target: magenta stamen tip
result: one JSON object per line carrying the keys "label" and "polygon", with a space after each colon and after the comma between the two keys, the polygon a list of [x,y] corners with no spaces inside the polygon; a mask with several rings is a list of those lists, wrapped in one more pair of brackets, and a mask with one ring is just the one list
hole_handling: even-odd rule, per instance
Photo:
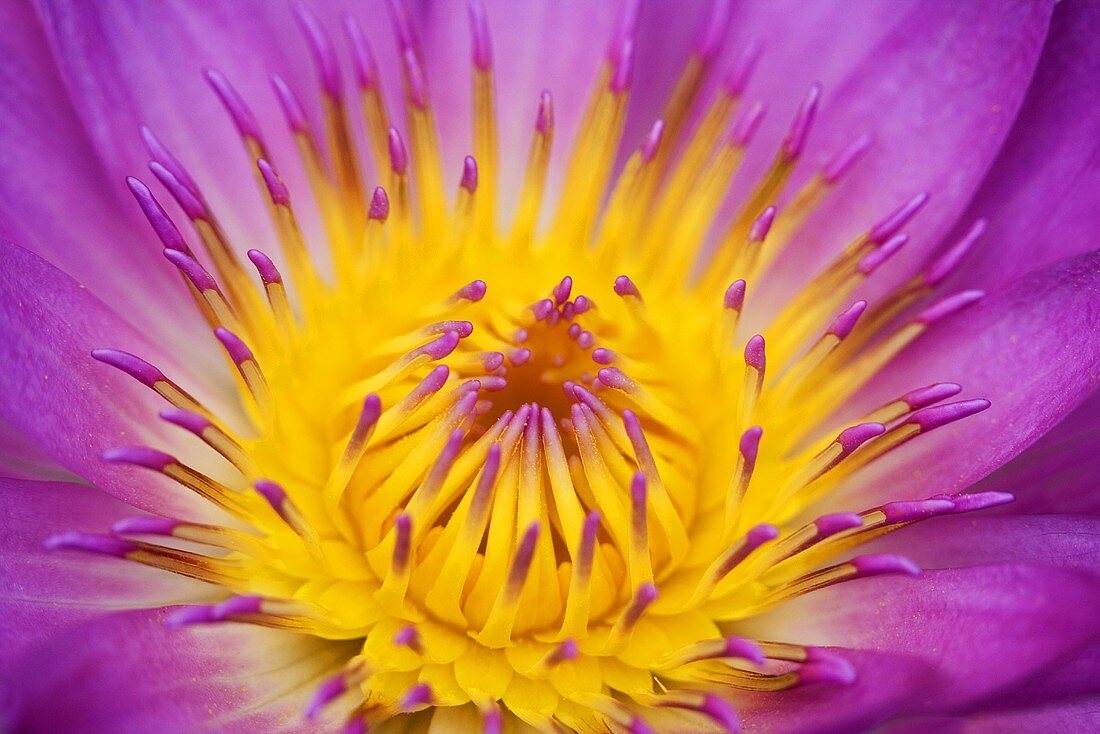
{"label": "magenta stamen tip", "polygon": [[229,113],[239,133],[243,137],[257,140],[261,138],[258,122],[235,88],[221,72],[212,68],[205,68],[202,73],[215,92]]}
{"label": "magenta stamen tip", "polygon": [[641,718],[637,716],[634,716],[629,723],[627,731],[631,734],[656,734],[655,730],[645,721]]}
{"label": "magenta stamen tip", "polygon": [[822,90],[822,85],[816,81],[810,88],[806,96],[803,100],[790,127],[781,149],[783,154],[788,161],[796,159],[801,155],[818,106]]}
{"label": "magenta stamen tip", "polygon": [[919,410],[910,415],[904,422],[917,425],[921,432],[929,431],[947,424],[970,416],[988,409],[992,403],[985,399],[971,399],[943,405],[930,407]]}
{"label": "magenta stamen tip", "polygon": [[536,321],[542,321],[549,317],[550,315],[555,309],[554,302],[548,298],[546,299],[542,299],[531,306],[532,311]]}
{"label": "magenta stamen tip", "polygon": [[909,242],[909,236],[903,233],[892,237],[883,244],[873,250],[861,259],[858,265],[858,272],[866,278]]}
{"label": "magenta stamen tip", "polygon": [[775,525],[763,523],[755,526],[746,533],[745,542],[748,547],[754,549],[765,543],[776,539],[779,534],[779,530]]}
{"label": "magenta stamen tip", "polygon": [[765,663],[765,656],[760,646],[753,641],[738,637],[729,637],[725,639],[724,657],[731,658],[741,658],[759,665]]}
{"label": "magenta stamen tip", "polygon": [[480,710],[480,714],[482,721],[482,734],[502,734],[503,730],[503,715],[499,707],[494,704],[484,709]]}
{"label": "magenta stamen tip", "polygon": [[854,668],[848,661],[838,657],[821,655],[811,655],[820,649],[811,648],[806,651],[811,654],[797,672],[800,685],[819,683],[848,686],[853,684],[856,679],[856,672]]}
{"label": "magenta stamen tip", "polygon": [[382,403],[380,398],[375,392],[367,395],[364,399],[360,417],[358,423],[359,428],[363,428],[376,424],[380,417],[382,412]]}
{"label": "magenta stamen tip", "polygon": [[735,147],[744,148],[750,143],[759,127],[767,110],[767,106],[762,102],[758,100],[753,102],[737,120],[730,133],[730,140]]}
{"label": "magenta stamen tip", "polygon": [[209,220],[209,212],[201,200],[189,189],[168,169],[157,161],[151,161],[148,168],[165,187],[176,201],[189,219],[194,220]]}
{"label": "magenta stamen tip", "polygon": [[455,331],[450,331],[423,346],[424,353],[434,360],[442,359],[451,354],[458,345],[460,341],[460,335]]}
{"label": "magenta stamen tip", "polygon": [[44,543],[44,548],[49,551],[63,549],[79,550],[122,558],[138,548],[135,544],[125,540],[109,536],[75,532],[68,532],[49,536]]}
{"label": "magenta stamen tip", "polygon": [[647,478],[644,472],[639,471],[634,473],[631,482],[631,496],[632,500],[635,505],[644,505],[646,501]]}
{"label": "magenta stamen tip", "polygon": [[762,426],[753,426],[748,429],[742,434],[739,445],[739,450],[745,461],[747,467],[754,467],[758,454],[760,441],[762,437],[763,431]]}
{"label": "magenta stamen tip", "polygon": [[[483,389],[489,392],[498,392],[504,389],[508,385],[506,378],[499,376],[487,376],[480,378],[483,388]],[[501,362],[503,361],[504,355],[499,353],[495,353],[500,355]]]}
{"label": "magenta stamen tip", "polygon": [[712,5],[711,12],[696,44],[695,53],[702,61],[707,62],[711,61],[721,48],[726,36],[731,16],[731,5],[730,0],[716,0]]}
{"label": "magenta stamen tip", "polygon": [[724,293],[723,304],[724,308],[739,312],[742,310],[746,293],[746,280],[740,279],[731,284]]}
{"label": "magenta stamen tip", "polygon": [[482,280],[474,280],[459,290],[455,295],[456,298],[473,302],[477,302],[484,298],[487,291],[487,284]]}
{"label": "magenta stamen tip", "polygon": [[869,242],[876,244],[881,244],[896,233],[910,221],[928,201],[929,195],[924,191],[914,196],[872,227],[868,235]]}
{"label": "magenta stamen tip", "polygon": [[420,683],[407,690],[402,696],[398,704],[398,710],[405,712],[409,712],[427,705],[431,703],[433,694],[430,686],[426,683]]}
{"label": "magenta stamen tip", "polygon": [[295,133],[303,133],[309,130],[309,123],[302,105],[299,99],[293,92],[282,77],[274,73],[271,77],[271,82],[290,129]]}
{"label": "magenta stamen tip", "polygon": [[593,350],[591,357],[594,363],[606,366],[612,364],[615,358],[615,353],[608,349],[600,347]]}
{"label": "magenta stamen tip", "polygon": [[633,38],[625,38],[612,58],[613,74],[611,81],[611,91],[616,94],[624,93],[631,86],[633,75],[635,45]]}
{"label": "magenta stamen tip", "polygon": [[858,301],[837,317],[825,333],[833,335],[842,340],[846,338],[855,327],[859,319],[864,312],[867,306],[867,301],[862,300]]}
{"label": "magenta stamen tip", "polygon": [[759,39],[752,39],[745,47],[725,77],[723,84],[726,94],[732,97],[738,97],[742,95],[746,88],[762,52],[763,46]]}
{"label": "magenta stamen tip", "polygon": [[175,457],[169,454],[149,447],[139,446],[128,446],[105,450],[101,456],[103,460],[109,463],[115,463],[130,464],[156,471],[162,471],[170,465],[178,463]]}
{"label": "magenta stamen tip", "polygon": [[238,366],[248,361],[254,361],[254,356],[248,345],[235,334],[229,330],[222,327],[217,327],[214,331],[215,336],[223,346],[230,357]]}
{"label": "magenta stamen tip", "polygon": [[265,479],[260,479],[254,482],[254,489],[282,516],[284,504],[287,500],[287,496],[285,490],[277,483],[273,481]]}
{"label": "magenta stamen tip", "polygon": [[953,512],[956,506],[954,502],[948,499],[934,499],[892,502],[884,504],[878,509],[883,513],[888,524],[895,524],[911,522]]}
{"label": "magenta stamen tip", "polygon": [[373,193],[369,210],[369,219],[381,222],[385,222],[389,215],[390,204],[388,196],[383,187],[376,187]]}
{"label": "magenta stamen tip", "polygon": [[508,356],[509,361],[513,366],[518,367],[522,366],[531,360],[532,354],[531,350],[526,348],[517,348],[509,351]]}
{"label": "magenta stamen tip", "polygon": [[405,50],[401,57],[402,62],[405,73],[409,103],[421,110],[427,109],[428,99],[428,93],[427,82],[421,61],[414,50],[410,48]]}
{"label": "magenta stamen tip", "polygon": [[177,408],[170,408],[159,411],[159,416],[161,419],[185,429],[197,435],[202,435],[200,434],[212,425],[211,421],[205,417],[189,411]]}
{"label": "magenta stamen tip", "polygon": [[955,395],[962,391],[962,386],[955,383],[936,383],[925,387],[915,389],[902,396],[899,400],[906,403],[912,411],[918,410]]}
{"label": "magenta stamen tip", "polygon": [[643,163],[647,163],[653,160],[659,148],[664,133],[665,125],[663,119],[659,119],[654,122],[646,136],[641,148],[641,158]]}
{"label": "magenta stamen tip", "polygon": [[285,184],[268,161],[262,157],[257,160],[257,165],[273,202],[277,205],[284,206],[290,206],[290,201],[289,190]]}
{"label": "magenta stamen tip", "polygon": [[391,168],[395,173],[402,176],[406,174],[408,169],[408,154],[402,137],[396,128],[390,127],[388,133],[388,145]]}
{"label": "magenta stamen tip", "polygon": [[614,290],[616,294],[622,297],[629,296],[640,298],[641,294],[637,287],[629,277],[625,275],[620,275],[615,279],[614,286]]}
{"label": "magenta stamen tip", "polygon": [[306,39],[320,76],[321,85],[326,95],[333,99],[339,99],[342,93],[338,63],[331,39],[318,18],[305,2],[295,2],[294,11],[301,30]]}
{"label": "magenta stamen tip", "polygon": [[141,180],[129,176],[126,181],[128,187],[157,236],[165,247],[184,252],[190,251],[182,235],[150,190]]}
{"label": "magenta stamen tip", "polygon": [[852,513],[832,513],[817,518],[813,523],[817,530],[817,538],[820,539],[826,538],[844,531],[856,528],[862,526],[862,520],[858,514]]}
{"label": "magenta stamen tip", "polygon": [[471,30],[472,52],[472,60],[475,67],[482,71],[488,70],[492,64],[492,54],[488,23],[485,8],[481,0],[468,0],[468,7]]}
{"label": "magenta stamen tip", "polygon": [[991,491],[968,494],[961,494],[953,496],[951,500],[954,504],[954,513],[969,512],[1004,505],[1015,501],[1015,496],[1007,492]]}
{"label": "magenta stamen tip", "polygon": [[328,678],[318,685],[307,705],[305,712],[305,718],[309,721],[315,721],[320,715],[326,705],[343,694],[347,689],[347,683],[345,676],[341,673]]}
{"label": "magenta stamen tip", "polygon": [[264,253],[257,249],[252,249],[247,252],[248,259],[252,262],[258,273],[264,285],[282,284],[282,280],[281,275],[271,259]]}
{"label": "magenta stamen tip", "polygon": [[833,185],[853,167],[873,143],[875,137],[870,133],[864,133],[838,152],[823,166],[821,174],[823,181],[828,185]]}
{"label": "magenta stamen tip", "polygon": [[572,289],[573,281],[571,277],[567,275],[552,289],[552,294],[557,305],[563,305],[568,299]]}
{"label": "magenta stamen tip", "polygon": [[903,556],[892,554],[877,554],[873,555],[858,556],[848,561],[857,571],[861,577],[889,574],[903,574],[913,577],[918,577],[922,570],[911,560]]}
{"label": "magenta stamen tip", "polygon": [[985,292],[981,290],[966,290],[947,297],[922,312],[915,318],[915,322],[930,325],[981,299],[985,296]]}
{"label": "magenta stamen tip", "polygon": [[699,709],[700,712],[715,721],[728,734],[738,734],[741,730],[740,721],[732,704],[726,699],[719,695],[707,692],[703,697],[703,702]]}
{"label": "magenta stamen tip", "polygon": [[379,73],[377,63],[369,43],[359,24],[352,15],[349,13],[344,15],[344,30],[350,46],[356,83],[361,90],[367,90],[377,87],[379,80]]}
{"label": "magenta stamen tip", "polygon": [[586,295],[578,295],[573,302],[575,315],[580,315],[590,310],[594,307],[594,303]]}
{"label": "magenta stamen tip", "polygon": [[553,127],[553,106],[551,93],[547,90],[543,90],[540,95],[536,119],[536,131],[542,135],[546,135]]}
{"label": "magenta stamen tip", "polygon": [[634,387],[633,381],[628,378],[620,369],[613,367],[605,367],[597,371],[597,377],[600,382],[610,388],[628,391]]}
{"label": "magenta stamen tip", "polygon": [[98,361],[116,368],[134,378],[147,387],[151,387],[158,382],[167,381],[166,377],[159,369],[147,362],[133,355],[123,351],[112,349],[96,349],[91,352],[91,356]]}
{"label": "magenta stamen tip", "polygon": [[170,172],[196,198],[201,200],[201,194],[195,182],[183,166],[146,125],[141,125],[141,134],[147,150],[152,158]]}
{"label": "magenta stamen tip", "polygon": [[464,157],[463,169],[460,184],[461,187],[471,194],[476,193],[478,182],[478,168],[476,160],[471,156]]}
{"label": "magenta stamen tip", "polygon": [[774,222],[777,210],[775,206],[768,206],[751,225],[749,235],[749,241],[757,243],[762,242],[766,237]]}
{"label": "magenta stamen tip", "polygon": [[881,435],[885,432],[885,426],[880,423],[869,422],[852,426],[840,432],[835,441],[842,449],[841,458],[849,455],[869,440]]}
{"label": "magenta stamen tip", "polygon": [[987,226],[986,220],[978,219],[962,238],[928,266],[924,273],[924,284],[929,287],[933,287],[939,284],[953,271],[969,251],[977,239],[981,237]]}
{"label": "magenta stamen tip", "polygon": [[744,352],[744,357],[746,364],[754,369],[758,372],[763,373],[766,366],[766,360],[765,341],[762,335],[756,334],[747,343]]}
{"label": "magenta stamen tip", "polygon": [[119,535],[138,534],[170,536],[178,525],[178,521],[168,518],[152,516],[134,516],[121,519],[111,526],[111,533]]}
{"label": "magenta stamen tip", "polygon": [[196,260],[184,253],[166,248],[163,252],[166,259],[178,268],[199,291],[219,290],[215,280]]}

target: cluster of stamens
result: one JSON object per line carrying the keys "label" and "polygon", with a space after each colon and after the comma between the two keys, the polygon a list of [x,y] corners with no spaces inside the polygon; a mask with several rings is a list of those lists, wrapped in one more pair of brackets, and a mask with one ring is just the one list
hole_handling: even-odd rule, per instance
{"label": "cluster of stamens", "polygon": [[[938,320],[981,297],[968,291],[920,306],[968,251],[983,224],[877,304],[850,300],[858,287],[908,241],[901,231],[927,200],[920,194],[860,234],[775,317],[765,336],[739,334],[738,323],[753,285],[871,144],[863,135],[838,152],[778,212],[775,206],[803,152],[822,90],[815,84],[802,103],[772,165],[727,223],[722,203],[765,109],[758,102],[735,114],[759,50],[753,46],[737,61],[693,125],[688,122],[729,20],[727,3],[717,5],[663,115],[609,187],[630,91],[636,4],[628,1],[599,75],[551,216],[538,227],[555,125],[549,92],[539,97],[527,175],[510,225],[498,228],[493,66],[485,12],[472,1],[474,142],[452,201],[447,197],[420,46],[400,4],[393,14],[404,74],[406,139],[392,124],[377,66],[363,32],[351,17],[346,24],[367,138],[356,141],[333,41],[307,8],[297,10],[320,76],[326,131],[318,137],[294,90],[277,76],[273,80],[324,223],[327,254],[300,227],[285,184],[254,116],[224,75],[206,72],[252,158],[280,245],[278,258],[249,249],[254,278],[189,172],[150,131],[144,131],[153,172],[190,222],[201,247],[193,249],[145,183],[130,178],[131,189],[220,346],[239,386],[241,413],[221,416],[142,357],[107,348],[92,355],[149,387],[168,404],[159,417],[195,435],[221,462],[190,464],[154,448],[123,446],[103,458],[164,474],[213,508],[194,519],[139,516],[120,522],[106,535],[64,534],[51,544],[107,553],[211,583],[218,600],[175,612],[173,625],[245,622],[361,644],[361,651],[319,686],[305,715],[321,717],[335,700],[350,702],[349,731],[398,717],[472,717],[495,733],[509,716],[542,730],[646,732],[676,722],[694,731],[737,729],[737,693],[853,680],[852,666],[830,650],[738,636],[738,621],[815,590],[875,574],[919,572],[902,556],[850,554],[865,541],[913,522],[1005,502],[1005,494],[938,495],[815,517],[806,514],[863,467],[914,438],[987,407],[985,400],[946,403],[961,387],[941,382],[906,393],[847,425],[830,419],[866,381]],[[359,161],[361,146],[386,179],[368,195]]]}

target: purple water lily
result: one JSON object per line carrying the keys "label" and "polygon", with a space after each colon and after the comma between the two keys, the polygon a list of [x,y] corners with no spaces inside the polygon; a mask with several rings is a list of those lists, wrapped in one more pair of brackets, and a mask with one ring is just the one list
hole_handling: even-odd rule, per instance
{"label": "purple water lily", "polygon": [[1100,493],[1096,489],[1100,364],[1100,254],[1097,250],[1100,108],[1089,93],[1100,70],[1100,4],[1084,0],[644,2],[269,3],[18,0],[0,5],[0,357],[0,560],[0,730],[15,732],[611,732],[1090,731],[1100,728]]}

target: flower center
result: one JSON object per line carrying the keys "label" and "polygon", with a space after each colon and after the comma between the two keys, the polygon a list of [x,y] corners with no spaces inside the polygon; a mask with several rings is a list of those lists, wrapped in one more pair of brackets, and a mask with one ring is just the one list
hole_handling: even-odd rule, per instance
{"label": "flower center", "polygon": [[[821,649],[737,637],[739,622],[793,597],[871,574],[918,572],[908,560],[894,556],[835,557],[870,537],[927,517],[1000,503],[1004,495],[934,496],[815,518],[805,513],[866,464],[923,433],[987,407],[985,400],[939,404],[960,390],[949,382],[916,389],[843,426],[829,420],[859,386],[937,320],[981,295],[958,293],[899,322],[959,261],[981,227],[880,303],[850,302],[855,289],[908,240],[900,231],[925,202],[919,195],[859,235],[775,319],[764,336],[738,332],[746,297],[807,216],[869,145],[864,137],[839,152],[793,197],[777,220],[775,206],[803,150],[821,91],[815,85],[800,107],[771,167],[727,224],[721,205],[763,113],[759,103],[735,113],[756,53],[739,60],[691,126],[687,122],[726,19],[720,2],[663,115],[609,187],[629,94],[634,18],[630,2],[603,64],[549,223],[538,229],[554,125],[549,93],[539,99],[526,178],[508,231],[497,229],[493,72],[484,12],[472,7],[476,160],[466,158],[454,201],[444,196],[434,117],[414,35],[400,9],[394,16],[403,64],[409,144],[390,123],[378,71],[359,27],[348,24],[370,152],[385,184],[366,195],[331,40],[307,9],[299,15],[319,67],[327,117],[326,155],[291,89],[275,82],[324,219],[327,265],[307,247],[285,184],[251,113],[224,76],[208,73],[254,160],[279,238],[288,277],[259,249],[247,253],[262,282],[259,290],[187,170],[147,131],[153,171],[189,217],[201,246],[193,250],[143,183],[129,184],[234,368],[243,415],[216,415],[163,372],[136,356],[104,348],[93,356],[132,375],[171,404],[161,417],[193,433],[235,469],[230,480],[146,446],[121,448],[104,457],[161,472],[218,508],[201,521],[140,517],[116,525],[113,536],[61,535],[54,544],[108,553],[207,581],[227,591],[225,601],[182,611],[175,624],[243,621],[362,644],[361,652],[317,691],[310,717],[345,692],[357,702],[350,725],[474,710],[487,731],[499,731],[505,715],[544,729],[649,731],[647,720],[675,710],[677,725],[697,731],[737,726],[730,704],[737,690],[772,690],[815,681],[850,682],[850,666]],[[159,535],[190,542],[186,551],[156,541]]]}

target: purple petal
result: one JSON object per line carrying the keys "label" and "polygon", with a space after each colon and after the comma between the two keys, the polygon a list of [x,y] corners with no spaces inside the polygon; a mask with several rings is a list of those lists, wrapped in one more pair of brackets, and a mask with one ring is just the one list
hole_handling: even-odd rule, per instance
{"label": "purple petal", "polygon": [[95,733],[213,730],[229,734],[260,731],[305,732],[333,730],[331,720],[310,724],[301,718],[313,682],[329,674],[355,652],[345,644],[246,625],[226,625],[189,629],[170,629],[164,624],[165,610],[116,613],[94,623],[86,624],[31,651],[10,678],[10,726],[24,734],[64,731]]}
{"label": "purple petal", "polygon": [[0,534],[0,553],[5,571],[0,576],[0,674],[5,674],[30,646],[55,635],[67,627],[109,614],[117,608],[134,608],[196,600],[211,592],[205,585],[133,563],[98,555],[46,550],[43,545],[51,535],[66,532],[104,532],[115,521],[133,514],[134,509],[91,487],[69,483],[0,479],[0,505],[4,520],[4,532]]}
{"label": "purple petal", "polygon": [[182,371],[109,308],[69,277],[25,249],[0,241],[0,359],[6,367],[0,371],[0,414],[18,431],[65,468],[119,498],[143,509],[200,518],[209,510],[178,487],[172,489],[146,472],[107,464],[101,460],[102,452],[117,445],[122,435],[128,443],[152,440],[157,445],[171,445],[180,437],[167,432],[156,417],[156,402],[149,399],[151,392],[123,374],[91,358],[91,350],[105,346],[118,347],[144,356],[177,375]]}
{"label": "purple petal", "polygon": [[1091,393],[1100,372],[1100,341],[1095,338],[1100,322],[1095,303],[1100,294],[1100,253],[1064,261],[1029,274],[937,324],[886,368],[856,402],[897,394],[931,376],[949,379],[965,386],[959,398],[987,398],[992,407],[913,441],[857,479],[856,490],[877,498],[886,487],[873,488],[877,479],[889,474],[889,499],[913,499],[939,492],[959,492],[1009,460],[1049,430]]}
{"label": "purple petal", "polygon": [[1100,75],[1100,36],[1094,31],[1100,24],[1100,7],[1090,3],[1062,3],[1055,6],[1049,36],[1033,82],[1016,123],[998,159],[961,221],[964,226],[980,217],[988,218],[989,228],[982,240],[995,246],[980,247],[966,260],[965,269],[952,279],[954,286],[964,283],[990,287],[1054,260],[1095,249],[1100,243],[1096,232],[1100,222],[1100,106],[1082,91]]}

